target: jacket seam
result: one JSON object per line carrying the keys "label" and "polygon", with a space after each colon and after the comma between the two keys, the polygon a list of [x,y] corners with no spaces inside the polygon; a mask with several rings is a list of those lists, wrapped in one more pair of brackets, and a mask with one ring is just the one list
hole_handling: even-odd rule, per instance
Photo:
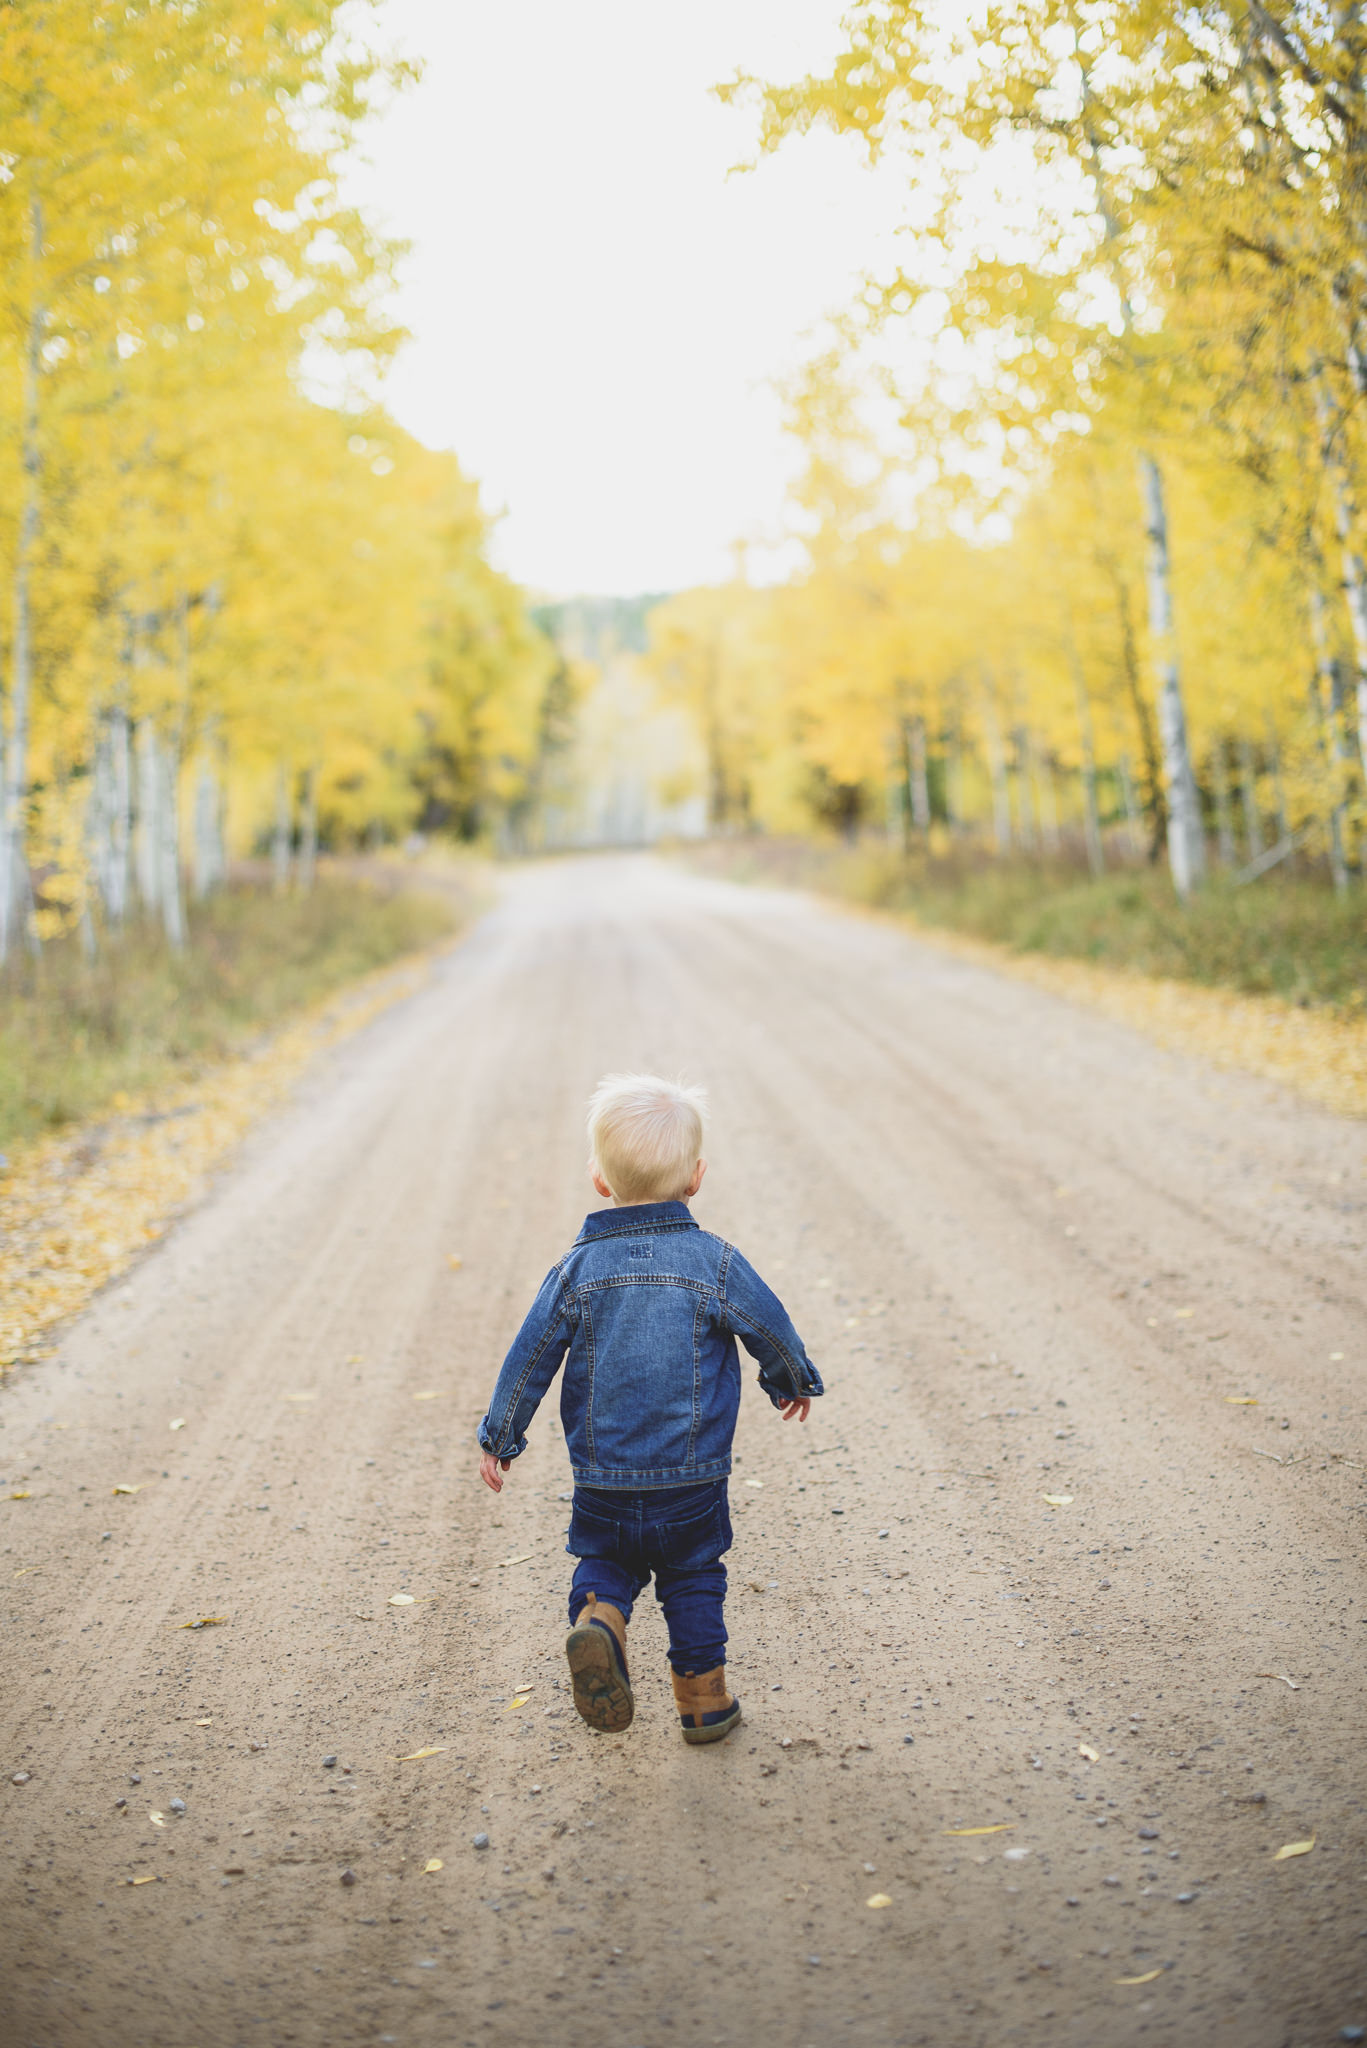
{"label": "jacket seam", "polygon": [[687,1276],[651,1272],[604,1276],[590,1281],[576,1282],[573,1291],[573,1299],[598,1291],[639,1286],[674,1286],[713,1296],[719,1292],[711,1281],[693,1279]]}

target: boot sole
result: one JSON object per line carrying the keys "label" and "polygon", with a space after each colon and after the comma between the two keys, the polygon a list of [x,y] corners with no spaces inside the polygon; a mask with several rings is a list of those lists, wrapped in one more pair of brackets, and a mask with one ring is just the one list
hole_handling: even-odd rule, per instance
{"label": "boot sole", "polygon": [[681,1727],[684,1742],[693,1746],[712,1743],[724,1739],[741,1721],[741,1702],[737,1699],[731,1712],[725,1720],[701,1728]]}
{"label": "boot sole", "polygon": [[601,1732],[623,1732],[634,1718],[634,1697],[629,1683],[623,1677],[615,1652],[615,1644],[603,1628],[587,1625],[571,1629],[566,1641],[566,1652],[572,1679],[574,1704],[582,1719]]}

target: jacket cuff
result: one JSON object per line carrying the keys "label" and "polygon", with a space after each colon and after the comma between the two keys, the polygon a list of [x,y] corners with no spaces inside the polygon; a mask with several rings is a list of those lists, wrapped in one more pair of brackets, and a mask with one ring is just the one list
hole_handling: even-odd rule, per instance
{"label": "jacket cuff", "polygon": [[525,1435],[517,1442],[509,1444],[500,1444],[489,1429],[487,1416],[481,1423],[477,1431],[477,1439],[482,1449],[490,1454],[499,1458],[512,1460],[521,1455],[526,1448],[527,1440]]}

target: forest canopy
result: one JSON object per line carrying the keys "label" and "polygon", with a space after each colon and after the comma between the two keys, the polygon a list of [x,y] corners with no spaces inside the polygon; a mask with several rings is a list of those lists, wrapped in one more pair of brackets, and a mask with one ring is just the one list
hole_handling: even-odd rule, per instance
{"label": "forest canopy", "polygon": [[141,905],[183,941],[182,866],[201,892],[222,878],[227,851],[271,840],[278,872],[297,860],[307,877],[321,832],[337,843],[432,822],[469,835],[496,823],[534,780],[545,693],[564,684],[558,659],[510,581],[491,567],[478,493],[452,456],[430,452],[397,426],[380,404],[381,372],[401,337],[386,312],[397,252],[340,193],[340,171],[368,114],[413,75],[363,40],[371,8],[320,0],[11,0],[0,13],[0,668],[3,679],[3,776],[0,780],[0,956],[79,923],[90,943]]}
{"label": "forest canopy", "polygon": [[912,837],[974,825],[1004,850],[1056,847],[1070,834],[1097,870],[1114,851],[1166,850],[1179,894],[1199,887],[1211,857],[1249,880],[1287,860],[1309,861],[1343,890],[1362,868],[1367,747],[1367,539],[1363,529],[1367,314],[1367,34],[1358,9],[1216,0],[1178,9],[1156,0],[1010,0],[966,9],[943,0],[863,0],[845,13],[845,47],[827,73],[786,82],[736,78],[721,95],[750,108],[761,155],[820,125],[906,175],[906,230],[896,273],[874,277],[788,394],[805,467],[799,495],[808,566],[781,590],[732,585],[682,594],[656,616],[654,658],[661,677],[695,705],[710,742],[713,821],[794,825],[890,819]]}

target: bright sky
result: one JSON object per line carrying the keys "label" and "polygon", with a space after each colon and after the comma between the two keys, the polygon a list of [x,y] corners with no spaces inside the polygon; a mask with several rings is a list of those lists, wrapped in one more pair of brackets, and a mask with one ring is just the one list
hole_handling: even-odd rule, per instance
{"label": "bright sky", "polygon": [[800,362],[824,313],[844,306],[863,271],[887,259],[901,196],[896,177],[868,173],[852,146],[823,133],[792,143],[749,176],[726,176],[750,151],[750,117],[718,106],[708,88],[739,69],[785,78],[824,64],[838,46],[838,0],[404,0],[384,0],[383,26],[401,49],[426,61],[426,76],[370,134],[371,168],[357,173],[352,191],[412,245],[397,312],[414,335],[389,378],[387,401],[405,426],[430,445],[453,448],[502,518],[495,547],[499,564],[535,589],[558,595],[676,588],[728,574],[733,541],[779,542],[794,456],[780,429],[780,402],[769,382]]}

